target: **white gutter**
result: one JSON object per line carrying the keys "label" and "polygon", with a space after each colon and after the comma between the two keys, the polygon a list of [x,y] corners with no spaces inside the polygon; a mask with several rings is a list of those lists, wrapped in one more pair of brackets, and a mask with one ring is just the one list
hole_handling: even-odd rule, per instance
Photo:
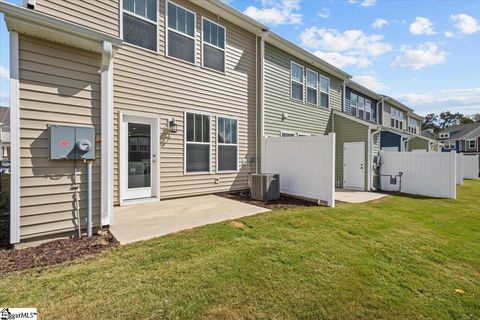
{"label": "white gutter", "polygon": [[346,80],[343,80],[342,87],[342,104],[343,112],[346,112],[346,105],[345,101],[346,95]]}
{"label": "white gutter", "polygon": [[[380,134],[381,130],[381,129],[380,125],[375,131],[371,132],[371,152],[369,159],[373,160],[373,140],[375,135]],[[375,190],[377,190],[373,185],[373,174],[370,174],[370,180],[371,178],[370,186],[371,190],[377,191]]]}

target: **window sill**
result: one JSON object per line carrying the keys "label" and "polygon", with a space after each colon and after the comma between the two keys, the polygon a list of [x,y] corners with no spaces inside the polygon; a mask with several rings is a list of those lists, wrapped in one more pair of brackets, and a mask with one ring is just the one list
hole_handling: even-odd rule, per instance
{"label": "window sill", "polygon": [[219,171],[217,170],[216,173],[219,174],[226,174],[239,173],[239,170],[234,171],[236,170]]}
{"label": "window sill", "polygon": [[223,71],[223,72],[212,68],[206,67],[202,64],[201,68],[206,70],[214,72],[222,75],[226,75],[226,71]]}
{"label": "window sill", "polygon": [[184,174],[185,176],[196,175],[212,175],[212,172],[186,172],[185,170]]}
{"label": "window sill", "polygon": [[178,58],[171,56],[168,55],[167,50],[166,48],[165,53],[165,57],[179,62],[186,63],[193,66],[199,66],[196,63],[196,57],[194,62],[192,62]]}
{"label": "window sill", "polygon": [[150,53],[152,53],[157,55],[161,54],[160,53],[157,48],[157,51],[146,48],[133,44],[127,42],[123,42],[123,45],[131,46],[131,47],[146,51]]}

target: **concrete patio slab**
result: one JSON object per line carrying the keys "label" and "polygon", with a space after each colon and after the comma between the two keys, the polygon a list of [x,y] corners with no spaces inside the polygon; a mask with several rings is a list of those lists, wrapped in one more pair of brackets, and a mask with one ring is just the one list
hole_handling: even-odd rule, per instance
{"label": "concrete patio slab", "polygon": [[375,200],[380,199],[388,195],[376,192],[372,192],[360,191],[340,189],[335,189],[335,200],[337,201],[349,203],[362,203]]}
{"label": "concrete patio slab", "polygon": [[115,208],[115,219],[114,224],[110,226],[110,230],[117,240],[122,244],[126,244],[138,241],[145,240],[188,229],[200,226],[257,214],[268,211],[267,209],[236,201],[213,195],[206,195],[204,196],[192,197],[137,204],[133,204]]}

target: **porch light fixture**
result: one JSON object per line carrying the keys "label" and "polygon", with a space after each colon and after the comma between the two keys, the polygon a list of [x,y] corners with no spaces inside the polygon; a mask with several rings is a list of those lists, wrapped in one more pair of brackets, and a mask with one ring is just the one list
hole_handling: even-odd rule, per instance
{"label": "porch light fixture", "polygon": [[173,117],[169,119],[169,131],[172,133],[177,133],[178,127],[176,121],[177,120]]}

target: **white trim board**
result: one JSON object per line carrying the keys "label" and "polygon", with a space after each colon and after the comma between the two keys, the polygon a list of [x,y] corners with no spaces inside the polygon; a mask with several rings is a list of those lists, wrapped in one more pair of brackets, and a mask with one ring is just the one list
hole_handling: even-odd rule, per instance
{"label": "white trim board", "polygon": [[11,152],[10,156],[11,164],[10,171],[11,173],[10,180],[10,244],[20,243],[20,103],[19,80],[19,36],[17,32],[10,32],[10,116],[11,138],[10,147]]}

